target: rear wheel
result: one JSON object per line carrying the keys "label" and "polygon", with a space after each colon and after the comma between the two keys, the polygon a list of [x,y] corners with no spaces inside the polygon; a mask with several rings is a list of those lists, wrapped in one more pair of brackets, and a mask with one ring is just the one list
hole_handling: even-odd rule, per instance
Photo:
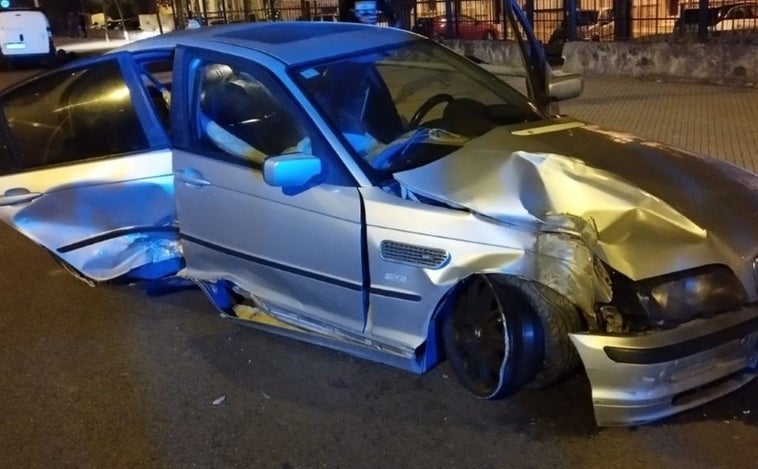
{"label": "rear wheel", "polygon": [[461,384],[476,397],[483,399],[498,399],[513,393],[529,383],[541,386],[559,379],[576,366],[578,358],[569,340],[567,333],[580,327],[580,318],[571,304],[558,294],[536,283],[506,277],[477,275],[466,280],[454,301],[453,310],[443,323],[443,342],[448,359]]}

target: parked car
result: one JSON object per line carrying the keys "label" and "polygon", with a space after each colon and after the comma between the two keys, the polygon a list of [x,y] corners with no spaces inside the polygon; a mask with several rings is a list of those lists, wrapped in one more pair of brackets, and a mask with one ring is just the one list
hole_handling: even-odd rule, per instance
{"label": "parked car", "polygon": [[758,4],[737,4],[726,7],[721,10],[716,23],[712,29],[714,33],[718,33],[735,31],[754,30],[758,30]]}
{"label": "parked car", "polygon": [[581,77],[552,74],[515,0],[511,10],[523,28],[522,55],[527,66],[515,73],[531,83],[527,97],[478,65],[429,39],[399,29],[331,22],[272,22],[203,28],[159,36],[38,76],[0,93],[0,218],[54,255],[68,271],[91,284],[110,281],[190,282],[200,287],[223,318],[423,374],[446,358],[463,386],[478,399],[498,399],[528,386],[546,386],[584,367],[591,383],[596,421],[602,425],[638,425],[699,405],[746,384],[758,375],[758,177],[730,165],[547,112],[550,102],[579,95]]}
{"label": "parked car", "polygon": [[464,15],[453,16],[451,31],[448,31],[447,18],[443,15],[438,16],[417,18],[413,31],[431,38],[436,39],[442,38],[471,39],[475,40],[482,39],[492,40],[498,38],[498,29],[494,22],[483,20],[479,20],[470,16]]}
{"label": "parked car", "polygon": [[[723,32],[727,32],[747,30],[758,30],[758,5],[752,4],[730,4],[706,9],[706,26],[708,34],[717,35]],[[697,33],[698,27],[700,20],[700,10],[697,8],[683,10],[674,25],[674,34],[678,36],[693,35]]]}
{"label": "parked car", "polygon": [[113,19],[108,19],[106,23],[100,23],[96,22],[92,24],[91,29],[96,30],[101,30],[106,29],[116,31],[122,31],[125,25],[128,31],[136,30],[140,30],[140,24],[138,16],[133,18],[127,18],[123,19],[123,22],[121,18]]}
{"label": "parked car", "polygon": [[27,62],[48,63],[54,61],[56,50],[48,20],[44,13],[38,10],[9,8],[10,9],[0,9],[0,68],[21,62]]}

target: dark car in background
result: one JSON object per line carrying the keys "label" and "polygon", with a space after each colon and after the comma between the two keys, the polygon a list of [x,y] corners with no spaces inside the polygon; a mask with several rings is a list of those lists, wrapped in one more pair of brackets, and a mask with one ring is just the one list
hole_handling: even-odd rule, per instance
{"label": "dark car in background", "polygon": [[480,20],[470,16],[464,15],[453,16],[449,32],[448,29],[448,20],[446,16],[442,15],[439,16],[418,18],[414,27],[413,31],[434,39],[441,38],[470,39],[482,39],[491,40],[499,37],[498,30],[496,24],[491,21],[485,20]]}

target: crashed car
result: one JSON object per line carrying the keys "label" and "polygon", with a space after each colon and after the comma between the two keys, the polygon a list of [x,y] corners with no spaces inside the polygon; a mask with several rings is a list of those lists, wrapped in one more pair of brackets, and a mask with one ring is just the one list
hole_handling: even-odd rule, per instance
{"label": "crashed car", "polygon": [[581,77],[552,74],[520,10],[513,5],[508,14],[524,58],[519,73],[529,97],[475,63],[426,38],[401,30],[356,24],[292,22],[231,25],[160,36],[35,77],[1,93],[0,218],[49,251],[73,274],[90,283],[128,279],[170,283],[183,279],[199,286],[224,318],[423,374],[446,358],[465,389],[480,399],[501,398],[528,386],[546,386],[584,367],[590,380],[596,421],[601,425],[638,425],[702,404],[746,384],[758,375],[758,177],[733,166],[550,113],[551,102],[580,94]]}

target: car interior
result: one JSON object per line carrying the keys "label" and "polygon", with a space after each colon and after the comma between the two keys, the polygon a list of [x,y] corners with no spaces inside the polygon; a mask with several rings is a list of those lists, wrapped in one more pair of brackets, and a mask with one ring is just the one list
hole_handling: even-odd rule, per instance
{"label": "car interior", "polygon": [[206,67],[202,79],[200,105],[201,119],[207,119],[210,124],[202,125],[203,137],[218,149],[237,157],[251,159],[256,163],[261,163],[266,156],[282,154],[297,146],[305,137],[303,132],[277,100],[262,83],[246,73],[234,70],[226,65],[214,64]]}

